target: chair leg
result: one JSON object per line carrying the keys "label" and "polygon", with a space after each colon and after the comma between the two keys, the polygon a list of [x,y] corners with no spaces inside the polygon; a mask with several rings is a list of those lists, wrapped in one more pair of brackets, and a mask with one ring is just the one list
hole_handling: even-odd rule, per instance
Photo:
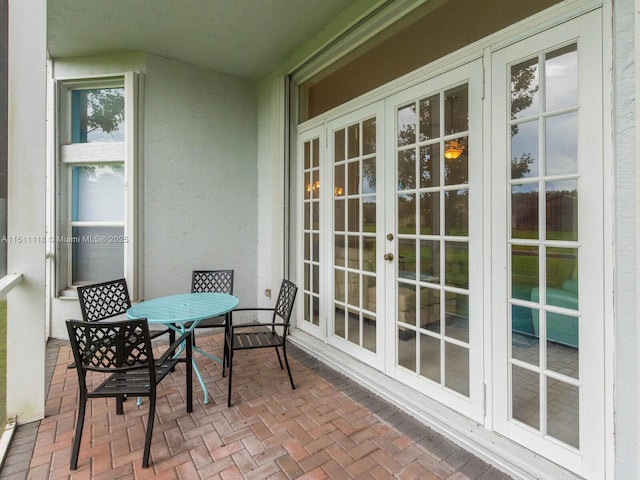
{"label": "chair leg", "polygon": [[[228,349],[228,364],[229,368],[228,383],[228,407],[231,407],[231,403],[232,381],[232,375],[233,353],[233,349],[231,344],[229,344]],[[234,341],[231,339],[229,339],[229,343],[230,342]]]}
{"label": "chair leg", "polygon": [[277,356],[281,369],[284,369],[279,352],[277,345],[275,348]]}
{"label": "chair leg", "polygon": [[286,346],[287,345],[283,344],[283,353],[287,370],[292,388],[294,390],[295,390],[295,386],[293,380],[289,365],[286,352]]}
{"label": "chair leg", "polygon": [[76,470],[78,461],[79,451],[81,441],[84,422],[86,407],[86,399],[81,399],[79,403],[78,413],[76,423],[76,430],[73,444],[72,449],[72,454],[70,462],[70,470]]}
{"label": "chair leg", "polygon": [[123,415],[123,403],[126,399],[125,395],[120,395],[116,397],[116,414],[119,415]]}
{"label": "chair leg", "polygon": [[148,468],[149,462],[151,443],[154,423],[155,413],[155,409],[156,401],[155,394],[151,394],[149,398],[149,409],[147,431],[146,431],[144,448],[142,464],[142,468]]}

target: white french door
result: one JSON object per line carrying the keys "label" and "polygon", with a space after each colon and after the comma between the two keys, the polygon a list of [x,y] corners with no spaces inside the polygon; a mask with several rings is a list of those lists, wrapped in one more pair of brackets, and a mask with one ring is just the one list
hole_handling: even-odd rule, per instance
{"label": "white french door", "polygon": [[494,430],[587,478],[604,478],[604,442],[603,265],[603,209],[602,88],[600,12],[593,12],[493,53],[492,58],[492,174],[493,344],[494,360],[493,405]]}
{"label": "white french door", "polygon": [[337,115],[299,133],[301,228],[301,270],[304,313],[297,326],[340,350],[518,444],[586,478],[604,478],[605,451],[603,231],[602,63],[599,10],[505,47],[481,52],[482,57],[354,110]]}

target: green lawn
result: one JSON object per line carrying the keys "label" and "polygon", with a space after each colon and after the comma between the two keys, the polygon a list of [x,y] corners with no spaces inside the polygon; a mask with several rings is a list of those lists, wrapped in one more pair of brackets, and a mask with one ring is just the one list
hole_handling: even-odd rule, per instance
{"label": "green lawn", "polygon": [[6,334],[7,330],[6,319],[6,300],[2,300],[0,303],[0,426],[5,424],[6,414],[6,347],[7,343]]}

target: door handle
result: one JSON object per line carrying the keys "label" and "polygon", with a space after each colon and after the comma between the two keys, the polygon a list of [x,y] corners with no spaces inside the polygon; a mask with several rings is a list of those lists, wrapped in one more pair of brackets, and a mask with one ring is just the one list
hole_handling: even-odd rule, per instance
{"label": "door handle", "polygon": [[383,258],[387,261],[392,261],[394,259],[394,255],[391,253],[386,253]]}

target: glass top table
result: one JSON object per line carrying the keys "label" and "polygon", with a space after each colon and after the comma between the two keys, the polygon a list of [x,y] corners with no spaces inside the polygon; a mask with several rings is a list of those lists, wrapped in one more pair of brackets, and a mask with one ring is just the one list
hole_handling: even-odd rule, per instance
{"label": "glass top table", "polygon": [[[187,293],[166,296],[148,300],[132,306],[127,312],[127,316],[132,319],[146,318],[149,324],[163,324],[181,333],[189,330],[193,336],[193,331],[201,320],[220,316],[230,312],[238,306],[239,302],[238,298],[232,295],[221,293]],[[208,404],[208,392],[194,358],[192,364],[204,392],[204,403]],[[217,362],[222,364],[222,360],[194,346],[193,349]]]}

